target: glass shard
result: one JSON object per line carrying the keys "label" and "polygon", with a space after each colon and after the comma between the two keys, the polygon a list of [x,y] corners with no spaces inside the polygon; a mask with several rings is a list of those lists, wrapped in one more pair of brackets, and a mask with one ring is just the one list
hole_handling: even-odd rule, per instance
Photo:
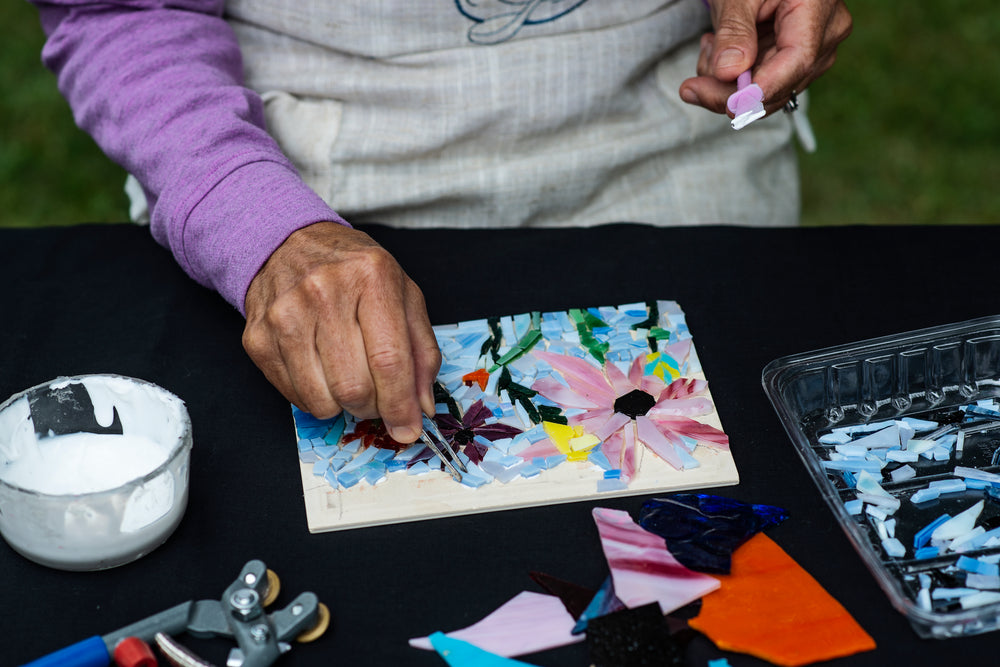
{"label": "glass shard", "polygon": [[663,667],[683,665],[683,648],[672,639],[667,622],[657,604],[650,604],[631,609],[625,609],[591,620],[587,629],[587,644],[592,667],[641,667],[652,666]]}
{"label": "glass shard", "polygon": [[[577,642],[584,638],[571,634],[575,622],[558,597],[527,591],[523,591],[477,623],[462,629],[446,633],[448,637],[462,640],[489,652],[505,657],[527,654],[558,647]],[[410,646],[430,650],[432,645],[428,637],[410,639]]]}
{"label": "glass shard", "polygon": [[451,667],[532,667],[527,663],[515,660],[488,652],[467,642],[447,636],[440,632],[430,635],[429,640],[433,648],[447,663]]}
{"label": "glass shard", "polygon": [[613,408],[615,412],[621,413],[633,419],[640,415],[645,415],[650,409],[656,405],[656,400],[649,394],[639,389],[633,389],[627,393],[618,397],[613,404]]}
{"label": "glass shard", "polygon": [[703,598],[701,614],[689,621],[691,627],[704,633],[721,649],[750,654],[778,665],[793,666],[804,665],[875,649],[875,642],[840,604],[813,578],[764,533],[758,533],[734,553],[731,575],[717,575],[722,586],[719,590]]}
{"label": "glass shard", "polygon": [[610,568],[616,594],[627,607],[634,607],[653,602],[659,602],[663,613],[668,613],[697,599],[719,587],[719,582],[712,577],[692,571],[681,564],[669,552],[663,539],[637,525],[626,512],[604,508],[594,508],[593,516],[599,531],[604,552]]}
{"label": "glass shard", "polygon": [[780,525],[789,515],[783,508],[766,505],[750,504],[719,496],[707,494],[673,494],[669,496],[649,500],[644,503],[639,514],[639,525],[664,539],[671,554],[686,567],[696,571],[723,574],[729,574],[732,553],[753,535],[771,526]]}
{"label": "glass shard", "polygon": [[624,603],[615,595],[613,577],[608,576],[578,618],[576,623],[572,629],[572,634],[576,635],[584,632],[592,619],[626,608]]}
{"label": "glass shard", "polygon": [[593,589],[587,588],[555,577],[541,572],[532,571],[528,575],[548,593],[559,598],[570,615],[574,618],[579,618],[584,612],[596,593]]}

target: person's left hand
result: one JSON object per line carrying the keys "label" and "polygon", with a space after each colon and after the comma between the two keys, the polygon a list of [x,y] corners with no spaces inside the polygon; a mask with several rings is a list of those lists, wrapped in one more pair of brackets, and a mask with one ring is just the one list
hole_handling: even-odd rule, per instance
{"label": "person's left hand", "polygon": [[754,82],[764,90],[764,105],[768,113],[778,110],[788,102],[793,92],[800,93],[834,64],[837,46],[851,33],[852,19],[843,0],[710,0],[714,33],[703,34],[696,76],[685,80],[680,87],[680,96],[687,103],[698,105],[715,112],[732,114],[726,108],[726,100],[736,89],[735,81],[742,72],[752,68]]}

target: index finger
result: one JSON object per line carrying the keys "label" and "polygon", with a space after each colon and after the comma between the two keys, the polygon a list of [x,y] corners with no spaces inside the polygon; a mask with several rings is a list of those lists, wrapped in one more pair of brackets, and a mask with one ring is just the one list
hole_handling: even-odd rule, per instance
{"label": "index finger", "polygon": [[404,287],[399,285],[399,289],[379,289],[368,293],[359,301],[357,317],[361,330],[369,369],[375,386],[377,410],[391,436],[396,440],[404,443],[413,442],[420,436],[421,408],[416,382],[416,364],[413,354],[413,348],[403,295]]}
{"label": "index finger", "polygon": [[411,280],[406,283],[409,289],[406,301],[408,306],[406,318],[408,323],[412,350],[414,360],[416,389],[423,413],[432,417],[435,413],[435,404],[433,392],[433,384],[441,367],[442,356],[428,316],[422,292]]}

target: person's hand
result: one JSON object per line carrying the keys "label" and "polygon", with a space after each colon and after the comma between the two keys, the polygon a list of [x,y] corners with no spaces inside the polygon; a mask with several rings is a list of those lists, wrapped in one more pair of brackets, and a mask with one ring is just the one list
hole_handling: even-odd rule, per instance
{"label": "person's hand", "polygon": [[320,418],[332,417],[343,409],[362,419],[381,417],[392,437],[402,443],[412,442],[420,436],[421,412],[434,415],[433,383],[442,360],[426,311],[422,293],[389,253],[362,232],[331,222],[314,224],[294,232],[271,256],[250,284],[245,301],[247,321],[243,337],[244,348],[272,384],[292,403]]}
{"label": "person's hand", "polygon": [[752,68],[754,81],[765,92],[764,106],[768,113],[781,108],[789,101],[793,92],[801,92],[834,64],[837,46],[851,33],[852,20],[843,0],[710,0],[714,33],[703,35],[696,77],[685,80],[680,87],[680,95],[683,100],[718,113],[728,113],[725,102],[736,89],[735,81],[742,72]]}

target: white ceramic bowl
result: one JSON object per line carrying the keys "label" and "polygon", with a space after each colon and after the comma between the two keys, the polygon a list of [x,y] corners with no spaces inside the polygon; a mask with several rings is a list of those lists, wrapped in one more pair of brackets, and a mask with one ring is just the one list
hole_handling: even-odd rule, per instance
{"label": "white ceramic bowl", "polygon": [[150,382],[114,375],[88,375],[54,379],[15,395],[0,405],[0,534],[19,553],[40,564],[64,570],[94,570],[110,568],[138,559],[164,542],[179,524],[187,504],[190,454],[192,443],[191,423],[184,404],[178,397]]}

